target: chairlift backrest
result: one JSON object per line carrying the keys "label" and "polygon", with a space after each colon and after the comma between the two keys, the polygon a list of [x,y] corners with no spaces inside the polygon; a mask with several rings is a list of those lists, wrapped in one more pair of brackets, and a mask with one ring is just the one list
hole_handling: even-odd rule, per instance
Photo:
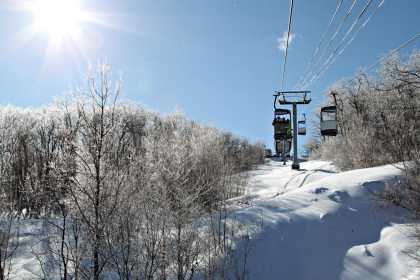
{"label": "chairlift backrest", "polygon": [[289,119],[291,115],[291,111],[287,109],[277,108],[274,111],[274,115],[277,116],[287,116],[285,115],[289,116]]}
{"label": "chairlift backrest", "polygon": [[321,108],[321,121],[334,120],[336,120],[336,106],[326,106]]}

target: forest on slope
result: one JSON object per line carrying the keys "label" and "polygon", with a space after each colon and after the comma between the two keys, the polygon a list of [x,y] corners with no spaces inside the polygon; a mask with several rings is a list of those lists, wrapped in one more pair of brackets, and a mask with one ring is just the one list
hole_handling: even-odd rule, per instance
{"label": "forest on slope", "polygon": [[178,113],[163,117],[128,102],[119,102],[121,84],[111,82],[110,68],[104,64],[95,75],[89,76],[88,87],[47,107],[31,109],[0,107],[0,205],[2,229],[0,240],[0,279],[8,279],[13,273],[13,260],[18,249],[22,255],[19,225],[27,218],[42,221],[42,230],[46,233],[40,243],[22,253],[31,255],[38,261],[37,278],[42,279],[99,279],[111,275],[123,279],[191,279],[199,267],[202,274],[223,275],[229,268],[231,244],[236,232],[225,223],[227,199],[242,194],[247,177],[245,172],[263,162],[264,150],[261,144],[253,144],[232,134],[188,120]]}
{"label": "forest on slope", "polygon": [[419,213],[420,207],[420,89],[420,51],[413,51],[412,55],[405,61],[396,55],[387,58],[382,61],[382,66],[377,76],[370,76],[365,72],[361,72],[354,78],[340,81],[331,87],[331,91],[337,93],[337,122],[340,136],[327,139],[321,142],[314,139],[306,146],[312,153],[312,157],[332,160],[339,167],[344,170],[372,167],[387,164],[403,163],[406,179],[403,183],[390,189],[388,195],[392,197],[393,202],[398,203]]}

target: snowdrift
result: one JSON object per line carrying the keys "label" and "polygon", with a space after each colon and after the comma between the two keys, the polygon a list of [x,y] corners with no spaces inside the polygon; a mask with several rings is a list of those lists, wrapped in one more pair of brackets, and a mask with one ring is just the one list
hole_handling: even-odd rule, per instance
{"label": "snowdrift", "polygon": [[[248,189],[249,201],[236,209],[235,214],[245,224],[260,224],[246,245],[249,250],[246,262],[246,269],[249,279],[377,279],[402,279],[414,273],[408,257],[403,252],[411,245],[406,226],[410,214],[401,208],[392,206],[380,207],[374,193],[383,189],[385,185],[398,179],[401,171],[392,165],[373,168],[356,170],[339,173],[330,163],[319,161],[306,162],[301,165],[302,171],[292,171],[289,166],[284,167],[279,163],[272,161],[256,171]],[[237,251],[243,253],[245,244],[240,244]]]}

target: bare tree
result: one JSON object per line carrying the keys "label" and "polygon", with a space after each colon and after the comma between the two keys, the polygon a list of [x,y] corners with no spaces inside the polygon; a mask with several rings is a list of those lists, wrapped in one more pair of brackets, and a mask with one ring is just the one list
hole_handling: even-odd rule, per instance
{"label": "bare tree", "polygon": [[89,78],[89,89],[85,96],[78,101],[77,110],[79,126],[75,153],[77,158],[77,173],[76,184],[71,190],[71,195],[88,232],[90,241],[92,266],[88,269],[92,278],[98,280],[108,260],[105,248],[105,238],[106,228],[117,210],[120,199],[121,190],[127,170],[125,168],[130,156],[126,148],[128,144],[126,131],[122,128],[121,119],[116,109],[116,104],[120,91],[119,85],[112,89],[112,84],[109,78],[109,66],[103,65],[100,70],[99,77],[99,82],[93,77]]}

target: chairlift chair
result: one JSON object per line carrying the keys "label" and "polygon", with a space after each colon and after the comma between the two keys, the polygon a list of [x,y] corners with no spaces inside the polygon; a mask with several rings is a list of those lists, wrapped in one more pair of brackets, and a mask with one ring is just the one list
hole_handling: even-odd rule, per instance
{"label": "chairlift chair", "polygon": [[273,105],[274,107],[274,118],[272,123],[274,128],[274,145],[277,155],[281,155],[285,156],[290,153],[291,149],[292,133],[291,127],[292,117],[291,111],[287,109],[276,107],[278,106],[277,101],[279,96],[275,96]]}
{"label": "chairlift chair", "polygon": [[274,137],[275,143],[274,143],[277,156],[281,154],[285,156],[289,154],[291,149],[291,141],[292,137],[291,126],[291,111],[287,109],[279,108],[275,108],[274,113],[273,125],[274,127]]}
{"label": "chairlift chair", "polygon": [[272,123],[274,127],[274,136],[275,140],[284,140],[292,138],[291,127],[291,114],[290,110],[286,109],[281,109],[279,108],[274,110],[274,118]]}
{"label": "chairlift chair", "polygon": [[320,121],[321,136],[336,136],[338,132],[337,125],[337,113],[336,106],[327,106],[321,108]]}
{"label": "chairlift chair", "polygon": [[298,135],[306,135],[306,117],[304,113],[303,115],[303,120],[299,120],[298,123]]}

